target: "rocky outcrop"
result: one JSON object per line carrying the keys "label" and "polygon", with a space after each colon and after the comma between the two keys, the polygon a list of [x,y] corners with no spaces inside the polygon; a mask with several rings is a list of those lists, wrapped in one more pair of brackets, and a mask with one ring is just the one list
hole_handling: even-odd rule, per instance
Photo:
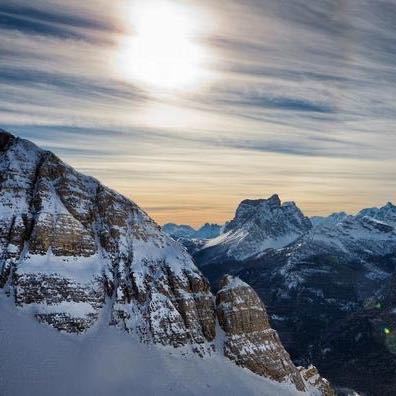
{"label": "rocky outcrop", "polygon": [[237,277],[225,275],[220,283],[220,288],[216,297],[216,310],[219,323],[224,333],[224,338],[223,342],[224,354],[238,365],[248,368],[255,373],[280,382],[292,382],[299,391],[315,388],[322,396],[336,396],[328,381],[320,376],[315,366],[311,365],[307,368],[297,367],[292,362],[288,353],[284,348],[276,331],[270,326],[265,306],[252,288]]}
{"label": "rocky outcrop", "polygon": [[219,323],[225,334],[224,347],[224,354],[239,365],[245,367],[258,374],[279,381],[289,381],[295,384],[297,390],[304,390],[305,387],[300,375],[280,341],[277,332],[270,327],[267,314],[264,305],[252,288],[238,278],[227,275],[222,280],[216,298],[216,307]]}
{"label": "rocky outcrop", "polygon": [[320,391],[323,396],[335,396],[336,394],[330,385],[330,384],[326,379],[321,377],[316,367],[311,364],[308,368],[298,367],[299,370],[305,382],[311,385]]}

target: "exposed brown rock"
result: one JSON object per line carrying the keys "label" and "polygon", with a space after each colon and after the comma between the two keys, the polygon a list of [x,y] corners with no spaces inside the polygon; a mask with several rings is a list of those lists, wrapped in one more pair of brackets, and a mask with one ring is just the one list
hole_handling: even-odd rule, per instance
{"label": "exposed brown rock", "polygon": [[311,364],[308,368],[298,367],[303,378],[306,382],[319,390],[323,396],[335,396],[336,394],[334,390],[332,389],[330,384],[325,378],[321,377],[316,367]]}
{"label": "exposed brown rock", "polygon": [[72,332],[84,331],[95,322],[107,296],[114,302],[112,323],[138,335],[144,341],[175,345],[200,344],[213,340],[215,336],[215,315],[212,295],[207,282],[193,264],[191,259],[181,246],[161,232],[159,227],[133,202],[100,184],[97,180],[80,174],[51,153],[40,149],[28,141],[0,132],[0,143],[3,150],[0,155],[0,287],[12,288],[17,305],[34,313],[37,318],[61,330]]}
{"label": "exposed brown rock", "polygon": [[270,327],[265,307],[253,289],[238,278],[227,275],[222,280],[216,298],[216,307],[219,323],[225,333],[224,352],[230,359],[256,373],[280,382],[287,381],[293,382],[298,390],[304,390],[305,388],[302,378],[280,341],[277,332]]}

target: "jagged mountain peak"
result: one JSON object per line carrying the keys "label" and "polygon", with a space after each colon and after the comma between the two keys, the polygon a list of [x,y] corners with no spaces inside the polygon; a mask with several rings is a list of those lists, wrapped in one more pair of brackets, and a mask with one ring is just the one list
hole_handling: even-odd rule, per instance
{"label": "jagged mountain peak", "polygon": [[[294,244],[289,247],[291,254],[291,258],[297,262],[302,259],[316,255],[331,255],[341,257],[346,260],[352,260],[363,261],[372,256],[381,256],[389,254],[394,254],[396,250],[396,212],[386,208],[386,205],[380,208],[370,208],[361,210],[357,215],[349,215],[344,212],[335,213],[327,217],[316,217],[312,218],[313,228]],[[379,273],[368,276],[383,276],[380,271],[376,271]]]}
{"label": "jagged mountain peak", "polygon": [[246,199],[240,202],[236,210],[234,219],[230,222],[237,220],[243,221],[250,216],[255,215],[261,212],[272,211],[278,209],[282,206],[281,200],[277,194],[273,194],[272,196],[266,199],[262,198],[258,199]]}
{"label": "jagged mountain peak", "polygon": [[171,236],[176,239],[181,238],[193,238],[196,233],[196,230],[192,227],[188,225],[182,224],[168,223],[163,225],[162,230],[167,234]]}
{"label": "jagged mountain peak", "polygon": [[393,203],[389,202],[381,207],[374,207],[361,210],[357,215],[357,217],[370,217],[376,220],[383,222],[392,226],[396,228],[396,207]]}
{"label": "jagged mountain peak", "polygon": [[265,204],[269,205],[271,207],[277,207],[281,206],[281,201],[278,195],[279,194],[273,194],[273,195],[266,199],[265,198],[253,199],[246,199],[242,201],[240,203],[238,208],[245,205],[254,206]]}
{"label": "jagged mountain peak", "polygon": [[294,215],[301,218],[309,227],[310,220],[305,217],[295,203],[291,201],[286,202],[282,202],[277,194],[274,194],[267,199],[254,199],[256,200],[248,199],[244,200],[239,204],[234,217],[226,226],[224,231],[226,232],[237,225],[238,226],[242,223],[253,219],[260,218],[267,220],[272,220],[273,217],[279,217],[283,214],[290,216]]}
{"label": "jagged mountain peak", "polygon": [[360,211],[369,211],[371,210],[376,211],[380,211],[385,209],[389,209],[396,210],[396,206],[390,201],[387,202],[387,203],[381,206],[375,207],[365,208]]}
{"label": "jagged mountain peak", "polygon": [[227,223],[222,234],[208,242],[203,248],[211,250],[211,255],[216,256],[215,249],[227,252],[228,256],[233,258],[239,260],[261,253],[267,249],[284,247],[292,242],[311,229],[312,227],[311,221],[304,215],[294,202],[286,202],[282,203],[278,195],[274,194],[269,199],[245,200],[240,203],[236,211],[235,216],[231,221]]}
{"label": "jagged mountain peak", "polygon": [[388,201],[385,205],[377,207],[373,207],[367,208],[362,209],[358,214],[364,214],[368,212],[373,212],[392,211],[396,211],[396,207],[392,202]]}
{"label": "jagged mountain peak", "polygon": [[209,239],[216,237],[221,233],[222,226],[214,223],[206,223],[199,228],[200,229],[195,229],[189,225],[178,224],[172,223],[166,223],[162,228],[164,232],[176,239],[185,239],[189,240],[198,239],[198,240]]}
{"label": "jagged mountain peak", "polygon": [[346,212],[342,211],[338,212],[334,212],[328,216],[312,216],[310,219],[313,226],[314,227],[326,225],[324,226],[332,226],[343,220],[349,216]]}

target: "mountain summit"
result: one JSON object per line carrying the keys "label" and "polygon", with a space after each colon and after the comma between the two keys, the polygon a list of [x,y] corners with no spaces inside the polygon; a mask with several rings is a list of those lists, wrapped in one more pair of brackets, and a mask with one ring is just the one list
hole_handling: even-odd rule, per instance
{"label": "mountain summit", "polygon": [[280,197],[276,194],[267,199],[245,200],[240,203],[236,211],[234,218],[226,225],[222,234],[216,238],[209,241],[203,248],[212,256],[216,256],[221,253],[221,254],[233,259],[242,260],[261,253],[268,249],[272,249],[281,248],[291,243],[310,230],[312,227],[311,221],[306,217],[303,214],[294,202],[287,202],[281,203]]}
{"label": "mountain summit", "polygon": [[374,219],[388,224],[396,228],[396,207],[393,203],[389,202],[387,204],[379,208],[375,207],[373,208],[369,208],[361,210],[358,215],[359,217],[366,216],[370,217]]}
{"label": "mountain summit", "polygon": [[162,228],[164,232],[171,236],[175,239],[196,239],[200,240],[211,239],[216,237],[221,233],[222,226],[215,224],[205,223],[203,226],[196,230],[188,225],[179,225],[172,223],[166,223]]}

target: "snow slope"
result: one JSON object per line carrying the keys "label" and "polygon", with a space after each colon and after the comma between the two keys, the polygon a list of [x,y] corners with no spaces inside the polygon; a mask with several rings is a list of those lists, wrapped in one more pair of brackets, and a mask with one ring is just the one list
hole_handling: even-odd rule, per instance
{"label": "snow slope", "polygon": [[295,390],[294,386],[276,383],[252,373],[248,370],[240,368],[220,354],[215,354],[201,358],[194,354],[187,353],[183,356],[171,347],[144,344],[116,328],[107,326],[106,309],[98,323],[84,335],[68,334],[60,332],[50,327],[43,326],[18,310],[5,295],[0,295],[0,342],[2,354],[0,361],[0,387],[2,396],[29,396],[33,395],[48,396],[86,396],[171,395],[273,395],[284,396],[304,394]]}

